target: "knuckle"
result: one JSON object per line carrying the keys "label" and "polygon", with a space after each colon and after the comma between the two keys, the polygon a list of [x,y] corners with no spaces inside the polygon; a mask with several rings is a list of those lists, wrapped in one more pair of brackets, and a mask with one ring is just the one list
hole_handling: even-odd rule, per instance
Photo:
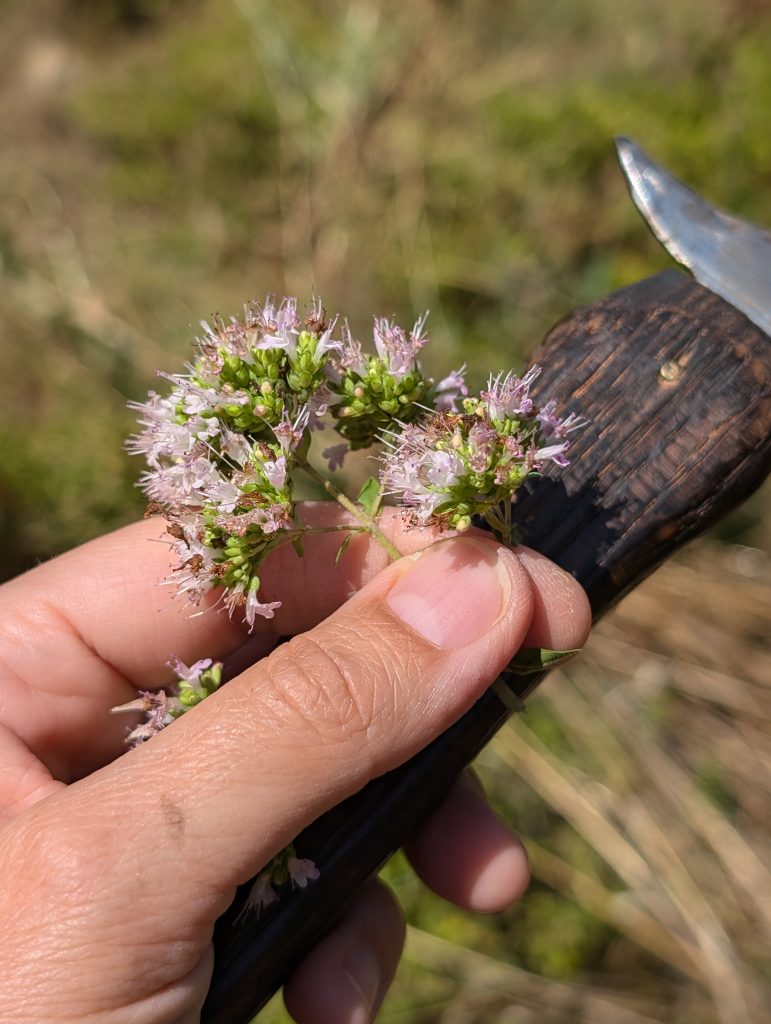
{"label": "knuckle", "polygon": [[371,688],[351,664],[351,646],[343,636],[333,641],[309,633],[294,638],[276,661],[273,673],[273,681],[287,705],[326,739],[335,742],[369,733],[374,719]]}
{"label": "knuckle", "polygon": [[82,943],[98,932],[99,906],[104,897],[104,885],[100,886],[101,869],[94,869],[108,851],[101,837],[93,834],[82,822],[68,822],[65,827],[50,814],[32,814],[24,820],[18,819],[4,831],[0,860],[4,866],[0,897],[4,910],[1,932],[14,935],[21,948],[30,940],[41,950],[46,949],[52,965],[60,955],[64,935],[71,953],[82,947]]}
{"label": "knuckle", "polygon": [[388,728],[397,705],[394,692],[401,674],[398,670],[398,659],[387,656],[388,645],[362,643],[360,631],[354,626],[337,623],[334,631],[318,630],[298,636],[274,652],[264,665],[268,672],[260,686],[262,701],[269,701],[272,714],[281,717],[283,726],[289,718],[305,733],[310,729],[324,745],[336,745],[353,741],[366,745],[375,733]]}
{"label": "knuckle", "polygon": [[47,892],[59,903],[71,904],[88,904],[92,897],[95,878],[94,864],[107,854],[102,836],[95,830],[70,822],[66,828],[50,826],[44,818],[39,827],[28,828],[24,846],[27,869],[33,872],[40,890]]}

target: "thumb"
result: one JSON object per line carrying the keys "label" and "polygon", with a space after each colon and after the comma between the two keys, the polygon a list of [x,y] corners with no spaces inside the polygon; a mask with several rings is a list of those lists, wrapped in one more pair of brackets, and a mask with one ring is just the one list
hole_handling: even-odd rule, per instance
{"label": "thumb", "polygon": [[447,539],[391,565],[321,624],[275,650],[148,743],[34,808],[16,822],[34,815],[36,833],[51,836],[55,850],[65,829],[69,871],[81,860],[86,874],[99,862],[101,890],[110,894],[103,911],[105,934],[110,934],[116,906],[132,908],[121,922],[123,943],[135,928],[137,943],[209,942],[211,924],[232,899],[234,887],[251,877],[308,823],[377,776],[403,763],[464,713],[511,658],[528,631],[534,606],[532,580],[514,553],[494,542],[466,537]]}
{"label": "thumb", "polygon": [[461,538],[440,542],[391,566],[316,628],[296,638],[242,676],[230,699],[246,701],[249,713],[232,710],[240,719],[242,732],[260,731],[259,749],[254,755],[264,780],[270,772],[275,790],[264,795],[279,847],[307,823],[375,777],[401,764],[457,719],[474,702],[519,647],[531,621],[533,604],[531,581],[514,555],[490,541]]}
{"label": "thumb", "polygon": [[374,778],[406,761],[464,713],[508,662],[527,633],[533,613],[532,583],[516,556],[493,542],[464,537],[443,541],[392,565],[316,628],[298,636],[249,669],[202,705],[199,716],[189,715],[163,735],[175,757],[193,765],[194,791],[182,786],[167,793],[186,820],[186,835],[199,851],[204,845],[225,882],[240,884],[314,819]]}

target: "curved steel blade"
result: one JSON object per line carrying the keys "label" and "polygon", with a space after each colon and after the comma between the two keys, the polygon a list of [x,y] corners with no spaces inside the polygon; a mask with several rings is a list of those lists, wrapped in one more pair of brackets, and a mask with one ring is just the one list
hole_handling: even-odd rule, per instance
{"label": "curved steel blade", "polygon": [[637,145],[624,137],[614,140],[632,198],[653,232],[674,259],[689,269],[699,282],[728,301],[771,336],[771,234],[712,207],[651,160]]}

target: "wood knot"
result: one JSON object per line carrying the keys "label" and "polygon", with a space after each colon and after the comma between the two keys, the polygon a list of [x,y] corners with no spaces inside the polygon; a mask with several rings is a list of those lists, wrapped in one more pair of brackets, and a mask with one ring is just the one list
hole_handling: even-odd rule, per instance
{"label": "wood knot", "polygon": [[670,360],[662,364],[659,370],[659,375],[663,381],[669,384],[674,383],[679,379],[683,372],[683,368],[681,364],[674,360]]}

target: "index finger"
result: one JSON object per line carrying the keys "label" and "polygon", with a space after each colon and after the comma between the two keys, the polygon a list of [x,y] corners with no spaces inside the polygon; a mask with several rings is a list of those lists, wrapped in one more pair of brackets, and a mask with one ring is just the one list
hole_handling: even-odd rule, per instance
{"label": "index finger", "polygon": [[[149,689],[169,683],[173,678],[167,663],[174,656],[189,664],[203,657],[222,659],[243,647],[248,637],[246,626],[215,606],[216,591],[200,610],[175,597],[171,587],[159,585],[175,566],[162,519],[150,519],[108,534],[35,569],[0,588],[0,674],[4,675],[2,720],[59,778],[69,782],[111,759],[120,751],[128,724],[122,716],[107,716],[108,707],[133,699],[136,689]],[[272,620],[257,619],[255,632],[274,637],[304,632],[328,616],[388,564],[389,554],[367,535],[354,536],[340,560],[337,556],[344,533],[309,534],[303,559],[287,543],[272,554],[261,571],[261,597],[283,601]],[[397,510],[385,508],[380,523],[383,533],[406,555],[437,540],[437,530],[406,528]],[[351,525],[353,520],[334,502],[305,503],[299,511],[306,525],[320,527]],[[559,633],[537,613],[528,643],[537,646],[555,646]],[[567,586],[583,598],[579,585],[555,567]]]}
{"label": "index finger", "polygon": [[[24,647],[27,676],[33,659],[47,676],[53,668],[79,670],[84,666],[70,663],[68,638],[81,643],[135,686],[150,687],[169,681],[168,659],[173,655],[190,662],[205,656],[221,658],[243,644],[249,633],[244,624],[217,605],[221,591],[212,591],[198,609],[175,594],[172,587],[161,585],[176,566],[162,520],[154,517],[107,534],[36,568],[0,589],[0,622],[20,640],[24,634],[35,640],[34,648]],[[271,554],[261,571],[261,599],[283,602],[272,619],[257,619],[254,631],[274,636],[295,634],[311,627],[329,614],[389,563],[389,555],[366,535],[354,536],[339,561],[336,557],[345,533],[309,534],[303,559],[287,544]],[[382,530],[406,554],[437,540],[436,529],[405,530],[395,509],[384,510]],[[304,503],[300,511],[304,524],[313,527],[357,526],[352,517],[333,502]],[[57,645],[55,651],[48,646],[49,639]]]}

